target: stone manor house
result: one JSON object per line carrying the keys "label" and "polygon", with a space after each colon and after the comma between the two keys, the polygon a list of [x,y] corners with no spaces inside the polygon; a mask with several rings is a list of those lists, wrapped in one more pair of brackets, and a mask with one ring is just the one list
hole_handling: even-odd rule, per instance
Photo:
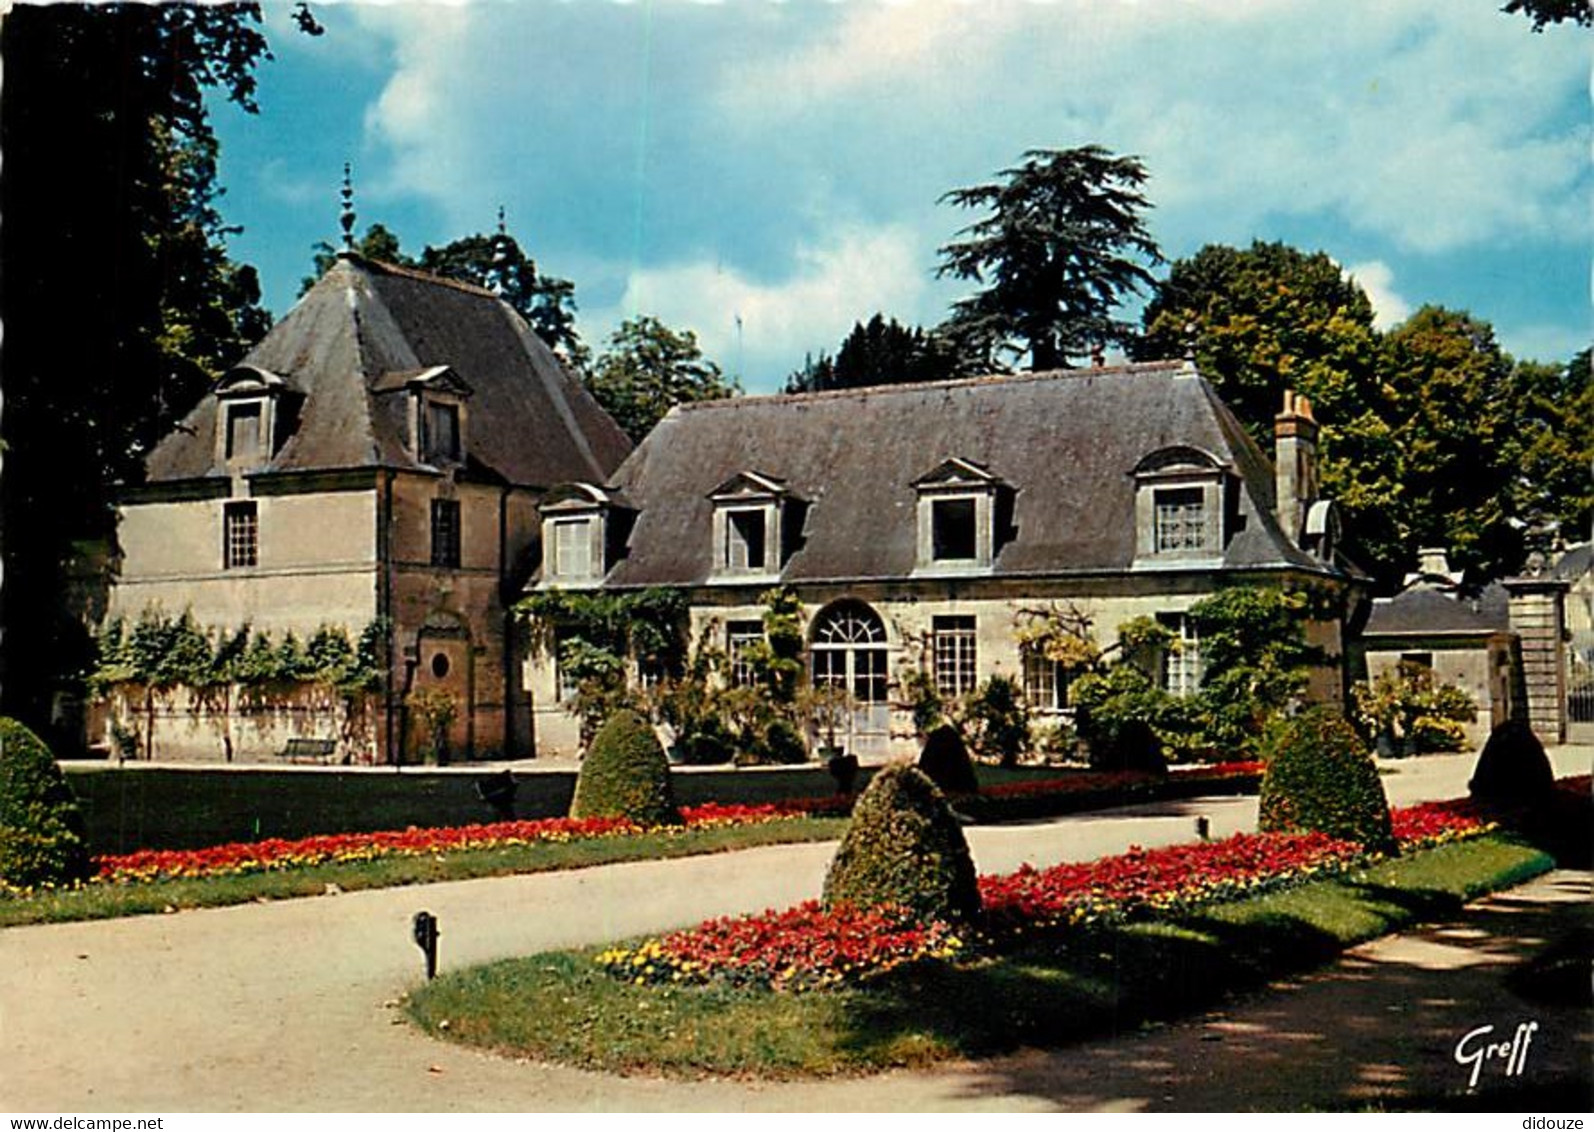
{"label": "stone manor house", "polygon": [[[707,634],[730,658],[761,634],[762,592],[784,583],[802,600],[810,677],[850,692],[849,747],[867,758],[908,752],[913,739],[900,679],[915,667],[953,696],[1000,672],[1018,680],[1041,719],[1067,706],[1063,671],[1019,647],[1016,628],[1031,611],[1065,608],[1087,617],[1102,645],[1130,618],[1154,616],[1184,640],[1162,660],[1162,680],[1177,693],[1200,680],[1200,648],[1183,613],[1224,584],[1307,585],[1339,597],[1339,615],[1308,626],[1329,661],[1312,675],[1312,698],[1341,702],[1347,629],[1361,598],[1362,576],[1337,553],[1337,509],[1316,490],[1316,423],[1305,400],[1289,397],[1276,422],[1274,453],[1263,454],[1190,362],[1178,361],[803,395],[748,397],[676,408],[633,452],[625,436],[512,309],[490,292],[347,253],[150,455],[146,482],[124,494],[112,617],[188,610],[202,626],[312,635],[320,626],[381,627],[392,664],[365,731],[339,734],[325,710],[257,712],[226,721],[238,759],[270,758],[293,736],[337,737],[338,759],[385,764],[419,757],[410,706],[417,692],[446,693],[456,707],[447,742],[455,759],[574,754],[578,729],[554,660],[532,650],[511,606],[537,589],[679,588],[689,599],[693,640]],[[156,758],[220,759],[215,729],[174,701],[155,722]]]}

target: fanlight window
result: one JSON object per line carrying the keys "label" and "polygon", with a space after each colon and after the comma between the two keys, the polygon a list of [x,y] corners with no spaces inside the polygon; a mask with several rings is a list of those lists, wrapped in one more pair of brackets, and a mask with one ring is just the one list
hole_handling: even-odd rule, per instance
{"label": "fanlight window", "polygon": [[886,631],[880,617],[869,607],[857,602],[846,602],[832,607],[821,614],[814,627],[811,649],[813,682],[818,687],[841,687],[858,705],[882,705],[887,702],[889,686]]}

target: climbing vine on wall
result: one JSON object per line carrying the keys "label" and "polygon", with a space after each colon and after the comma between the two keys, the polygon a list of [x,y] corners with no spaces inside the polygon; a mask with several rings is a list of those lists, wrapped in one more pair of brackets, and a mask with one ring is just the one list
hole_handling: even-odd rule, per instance
{"label": "climbing vine on wall", "polygon": [[[386,624],[381,618],[368,624],[353,641],[342,626],[321,626],[306,641],[290,630],[279,638],[245,625],[233,629],[200,625],[189,610],[174,617],[152,607],[130,624],[120,617],[109,622],[97,637],[95,662],[86,680],[92,697],[112,706],[114,734],[122,755],[154,756],[156,715],[184,693],[189,712],[219,721],[225,757],[230,761],[234,753],[233,717],[240,712],[270,712],[300,705],[335,709],[340,717],[340,739],[355,740],[367,722],[372,696],[382,688],[386,671]],[[122,720],[137,717],[143,734],[132,731]]]}

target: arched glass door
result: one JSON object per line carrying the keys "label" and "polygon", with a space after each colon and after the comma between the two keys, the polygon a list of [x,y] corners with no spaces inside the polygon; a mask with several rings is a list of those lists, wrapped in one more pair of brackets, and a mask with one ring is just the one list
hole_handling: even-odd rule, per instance
{"label": "arched glass door", "polygon": [[812,680],[815,686],[841,687],[849,694],[851,705],[846,748],[855,755],[883,752],[888,744],[890,715],[887,637],[882,619],[868,606],[858,601],[844,601],[828,607],[815,619],[811,643]]}

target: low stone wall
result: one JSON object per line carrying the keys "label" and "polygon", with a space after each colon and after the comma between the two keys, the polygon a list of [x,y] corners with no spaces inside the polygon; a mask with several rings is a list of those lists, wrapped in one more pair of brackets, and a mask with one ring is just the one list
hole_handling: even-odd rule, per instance
{"label": "low stone wall", "polygon": [[[69,762],[63,763],[84,810],[92,852],[115,853],[141,848],[196,848],[225,842],[433,826],[454,826],[498,820],[493,810],[478,797],[475,782],[492,768],[269,768],[125,765]],[[829,796],[835,783],[821,766],[734,770],[726,768],[677,769],[673,780],[680,804],[767,802],[790,798]],[[516,816],[523,818],[561,817],[568,812],[577,770],[516,769]]]}

